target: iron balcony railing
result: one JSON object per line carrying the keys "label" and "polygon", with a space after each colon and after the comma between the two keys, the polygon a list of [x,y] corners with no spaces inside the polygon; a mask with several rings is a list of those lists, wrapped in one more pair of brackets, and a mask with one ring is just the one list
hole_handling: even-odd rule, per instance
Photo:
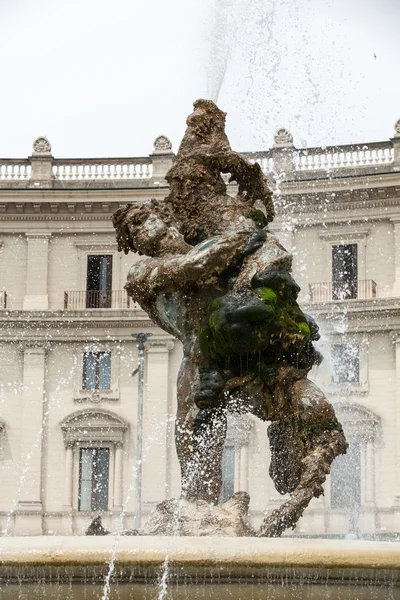
{"label": "iron balcony railing", "polygon": [[140,306],[129,297],[125,290],[111,290],[103,292],[103,291],[92,290],[64,291],[64,310],[70,310],[93,309],[140,309]]}
{"label": "iron balcony railing", "polygon": [[372,280],[359,280],[347,285],[342,283],[338,284],[331,282],[315,283],[309,284],[309,290],[310,302],[314,303],[318,303],[330,301],[334,301],[358,299],[371,299],[376,298],[376,283]]}

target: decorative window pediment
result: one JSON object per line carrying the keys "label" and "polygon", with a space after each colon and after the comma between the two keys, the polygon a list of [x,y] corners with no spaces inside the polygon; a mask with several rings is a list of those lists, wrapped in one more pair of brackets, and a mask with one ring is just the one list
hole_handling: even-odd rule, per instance
{"label": "decorative window pediment", "polygon": [[353,440],[365,443],[375,440],[380,437],[381,429],[381,421],[380,417],[362,405],[345,401],[340,401],[333,404],[337,416],[342,425],[347,437]]}
{"label": "decorative window pediment", "polygon": [[93,443],[95,444],[100,442],[123,443],[123,437],[124,433],[129,427],[125,421],[111,412],[103,410],[83,410],[74,413],[63,420],[60,424],[64,436],[64,440],[66,445],[73,443]]}

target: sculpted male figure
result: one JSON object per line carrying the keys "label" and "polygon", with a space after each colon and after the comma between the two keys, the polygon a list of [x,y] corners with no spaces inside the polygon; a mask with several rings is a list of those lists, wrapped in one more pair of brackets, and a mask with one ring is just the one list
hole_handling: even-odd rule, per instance
{"label": "sculpted male figure", "polygon": [[[148,257],[134,264],[128,275],[127,291],[159,326],[182,341],[184,355],[178,378],[178,408],[176,424],[176,446],[181,469],[182,496],[188,500],[218,504],[222,483],[221,468],[227,412],[250,412],[263,420],[273,421],[269,428],[272,457],[270,473],[279,492],[291,492],[289,500],[265,519],[260,531],[262,535],[280,535],[285,528],[294,525],[313,496],[319,496],[333,458],[346,450],[346,442],[333,410],[320,391],[307,378],[307,372],[320,358],[312,343],[318,336],[318,329],[313,320],[303,314],[296,300],[299,288],[290,275],[291,257],[267,228],[274,215],[271,193],[258,164],[251,164],[231,149],[224,130],[226,115],[210,101],[198,100],[187,122],[188,126],[175,162],[166,177],[170,185],[170,194],[161,202],[151,201],[142,205],[129,205],[116,212],[113,218],[120,250],[140,252]],[[229,173],[238,185],[237,197],[227,195],[223,173]]]}

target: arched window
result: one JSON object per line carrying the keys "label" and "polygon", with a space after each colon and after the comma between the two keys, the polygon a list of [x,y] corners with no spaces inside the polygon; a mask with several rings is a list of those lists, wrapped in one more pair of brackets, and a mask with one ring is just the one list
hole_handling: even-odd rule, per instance
{"label": "arched window", "polygon": [[106,410],[94,410],[86,409],[75,413],[64,419],[60,424],[63,433],[66,450],[65,487],[65,505],[82,512],[101,511],[107,511],[111,509],[120,509],[122,505],[122,455],[125,433],[128,428],[128,424],[118,416]]}

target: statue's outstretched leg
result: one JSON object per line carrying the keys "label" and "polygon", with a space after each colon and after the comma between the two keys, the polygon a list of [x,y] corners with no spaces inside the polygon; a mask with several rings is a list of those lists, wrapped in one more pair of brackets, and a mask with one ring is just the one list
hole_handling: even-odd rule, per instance
{"label": "statue's outstretched leg", "polygon": [[181,470],[181,480],[182,496],[190,501],[203,500],[211,504],[218,504],[222,483],[222,456],[226,433],[227,422],[225,410],[221,407],[213,407],[200,409],[195,405],[195,400],[204,388],[204,382],[198,366],[191,356],[185,356],[183,360],[178,378],[178,404],[175,439],[178,458]]}
{"label": "statue's outstretched leg", "polygon": [[319,389],[309,379],[301,378],[277,395],[277,402],[272,428],[269,432],[272,455],[271,467],[270,471],[276,487],[280,493],[290,493],[289,499],[265,518],[258,535],[270,537],[279,537],[286,528],[294,527],[313,497],[319,497],[323,492],[322,485],[330,471],[332,462],[337,455],[345,453],[347,446],[341,425],[337,420],[333,408]]}

